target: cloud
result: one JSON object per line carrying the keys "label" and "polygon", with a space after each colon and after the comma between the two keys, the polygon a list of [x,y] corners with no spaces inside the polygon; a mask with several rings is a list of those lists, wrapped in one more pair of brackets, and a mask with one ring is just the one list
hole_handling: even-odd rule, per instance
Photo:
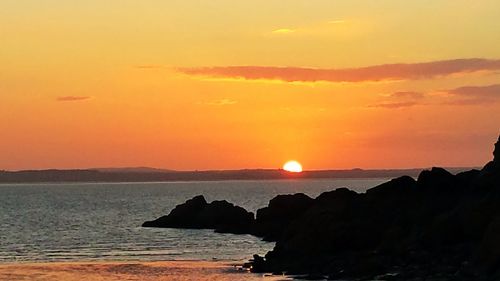
{"label": "cloud", "polygon": [[287,82],[317,82],[321,81],[330,82],[348,82],[381,81],[408,80],[431,79],[456,74],[483,71],[495,71],[500,70],[500,60],[473,58],[471,59],[463,59],[447,60],[418,63],[410,63],[388,64],[354,68],[325,69],[319,68],[287,67],[261,66],[222,66],[210,67],[176,68],[177,71],[188,75],[209,77],[214,78],[223,78],[253,80],[277,80]]}
{"label": "cloud", "polygon": [[278,35],[292,35],[290,34],[310,36],[313,35],[330,34],[333,32],[338,31],[340,25],[347,23],[347,20],[339,19],[332,20],[319,22],[317,22],[302,26],[296,26],[292,28],[288,27],[279,28],[271,31],[271,34]]}
{"label": "cloud", "polygon": [[387,96],[382,102],[367,106],[370,108],[378,108],[395,109],[419,105],[439,105],[462,106],[469,106],[491,104],[500,102],[500,84],[492,84],[494,85],[478,86],[466,86],[452,89],[436,91],[425,93],[406,91],[408,92],[396,92]]}
{"label": "cloud", "polygon": [[331,20],[327,22],[330,24],[342,24],[348,22],[345,20]]}
{"label": "cloud", "polygon": [[390,95],[391,98],[400,98],[415,99],[419,99],[423,98],[425,94],[420,92],[406,91],[402,91],[400,92],[396,92]]}
{"label": "cloud", "polygon": [[421,104],[419,99],[423,99],[426,95],[424,93],[411,91],[401,91],[397,92],[387,95],[383,95],[386,96],[385,101],[367,106],[370,108],[378,108],[393,109],[397,109],[411,107]]}
{"label": "cloud", "polygon": [[279,34],[288,34],[296,32],[294,31],[296,30],[285,28],[280,28],[282,29],[277,29],[272,31],[272,33]]}
{"label": "cloud", "polygon": [[91,98],[90,96],[60,96],[59,98],[58,96],[56,100],[60,102],[71,102],[87,100]]}
{"label": "cloud", "polygon": [[445,103],[451,105],[478,105],[482,104],[495,103],[500,101],[500,84],[493,84],[495,85],[479,86],[467,86],[445,91],[453,99]]}
{"label": "cloud", "polygon": [[378,108],[395,109],[411,107],[419,104],[416,102],[408,101],[406,102],[385,102],[371,105],[367,106],[373,108]]}
{"label": "cloud", "polygon": [[219,99],[221,100],[217,100],[206,102],[202,102],[202,104],[210,105],[215,106],[222,106],[233,105],[237,103],[237,101],[236,100],[228,99]]}
{"label": "cloud", "polygon": [[447,92],[453,95],[480,98],[500,98],[500,84],[493,84],[495,85],[481,86],[467,86],[449,90]]}
{"label": "cloud", "polygon": [[137,65],[135,66],[134,67],[134,68],[141,69],[158,69],[164,67],[161,65]]}
{"label": "cloud", "polygon": [[455,99],[453,100],[447,101],[442,103],[443,105],[460,106],[468,106],[481,105],[488,104],[496,102],[495,100],[475,99]]}

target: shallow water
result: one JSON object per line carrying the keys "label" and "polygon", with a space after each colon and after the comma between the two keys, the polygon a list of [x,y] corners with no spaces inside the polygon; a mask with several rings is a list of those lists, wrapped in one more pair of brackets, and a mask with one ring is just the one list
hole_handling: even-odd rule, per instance
{"label": "shallow water", "polygon": [[34,281],[80,281],[84,280],[101,281],[120,281],[124,280],[135,281],[186,281],[190,280],[205,281],[215,280],[220,281],[264,281],[292,280],[283,276],[271,276],[239,271],[229,264],[221,262],[209,262],[197,261],[193,262],[179,261],[172,261],[168,262],[146,262],[128,263],[118,262],[70,263],[71,262],[58,263],[16,264],[6,264],[0,265],[0,280],[17,281],[27,280]]}
{"label": "shallow water", "polygon": [[348,187],[359,192],[385,181],[385,179],[338,179],[334,180],[289,180],[255,181],[187,182],[152,183],[114,183],[70,184],[0,184],[0,262],[105,261],[206,260],[246,260],[256,253],[263,254],[273,247],[273,243],[267,243],[249,235],[217,234],[210,230],[158,229],[139,227],[142,223],[168,213],[175,206],[196,195],[203,194],[208,201],[225,199],[254,212],[259,208],[266,206],[269,200],[278,194],[286,194],[302,192],[314,197],[325,191],[341,187]]}

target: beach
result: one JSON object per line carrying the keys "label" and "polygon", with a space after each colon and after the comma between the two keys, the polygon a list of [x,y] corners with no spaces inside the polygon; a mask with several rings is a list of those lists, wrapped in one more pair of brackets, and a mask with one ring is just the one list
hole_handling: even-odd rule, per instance
{"label": "beach", "polygon": [[46,263],[20,263],[4,264],[0,265],[0,280],[18,281],[22,280],[39,281],[80,281],[84,280],[103,281],[111,281],[126,280],[133,281],[137,280],[146,281],[152,280],[159,281],[174,281],[197,280],[202,281],[206,280],[231,281],[237,280],[248,281],[267,280],[265,281],[291,280],[281,276],[272,276],[260,274],[255,274],[244,271],[238,270],[235,265],[228,262],[212,261],[166,261],[164,262],[68,262]]}

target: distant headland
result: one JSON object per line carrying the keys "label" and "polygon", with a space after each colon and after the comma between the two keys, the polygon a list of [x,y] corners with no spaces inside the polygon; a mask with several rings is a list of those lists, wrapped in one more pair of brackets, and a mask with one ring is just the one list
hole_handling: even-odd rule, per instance
{"label": "distant headland", "polygon": [[[323,179],[346,178],[391,178],[406,175],[417,177],[424,168],[404,169],[374,169],[318,170],[304,171],[300,173],[292,173],[279,169],[252,169],[230,170],[186,171],[180,171],[160,169],[145,167],[133,167],[131,168],[104,168],[61,170],[56,169],[40,170],[6,171],[0,171],[0,183],[53,183],[76,182],[158,182],[181,181],[213,181],[236,180],[269,180],[292,179]],[[464,168],[447,168],[452,172],[460,172],[471,169],[470,167]]]}

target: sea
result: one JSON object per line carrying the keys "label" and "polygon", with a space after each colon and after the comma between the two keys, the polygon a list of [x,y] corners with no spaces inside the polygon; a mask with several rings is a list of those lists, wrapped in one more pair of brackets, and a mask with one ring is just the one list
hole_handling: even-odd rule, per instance
{"label": "sea", "polygon": [[342,187],[347,187],[358,192],[364,192],[368,189],[388,180],[386,179],[325,179],[317,180],[302,179],[296,180],[177,182],[139,183],[73,183],[41,184],[0,184],[0,263],[90,262],[101,261],[139,261],[143,262],[166,261],[245,261],[251,258],[253,254],[264,254],[273,248],[274,243],[266,242],[250,235],[239,235],[215,233],[211,230],[167,229],[142,228],[141,223],[167,214],[176,206],[197,195],[204,195],[207,201],[218,200],[226,200],[253,212],[260,208],[265,207],[272,198],[280,194],[304,193],[312,197],[317,197],[320,193]]}

